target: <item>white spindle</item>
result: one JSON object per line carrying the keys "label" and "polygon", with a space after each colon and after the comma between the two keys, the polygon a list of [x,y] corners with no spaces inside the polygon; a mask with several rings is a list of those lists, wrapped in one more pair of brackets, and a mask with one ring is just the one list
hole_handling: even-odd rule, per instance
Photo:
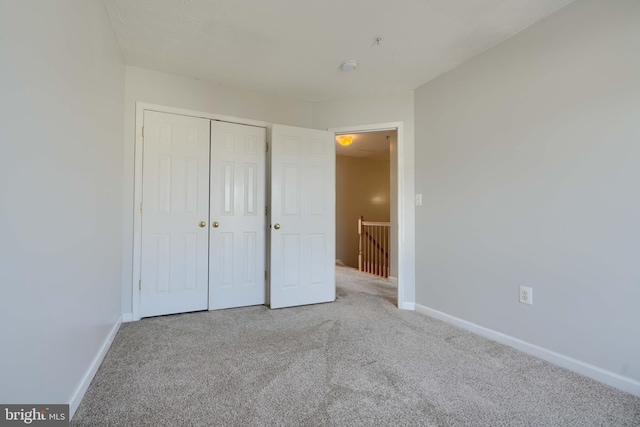
{"label": "white spindle", "polygon": [[390,274],[390,222],[385,222],[365,221],[363,217],[358,218],[359,245],[358,264],[359,270],[387,278]]}

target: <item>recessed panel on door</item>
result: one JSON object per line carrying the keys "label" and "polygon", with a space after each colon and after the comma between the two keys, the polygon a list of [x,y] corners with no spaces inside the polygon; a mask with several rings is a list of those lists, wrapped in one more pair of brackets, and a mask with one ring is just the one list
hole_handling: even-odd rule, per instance
{"label": "recessed panel on door", "polygon": [[140,296],[140,317],[203,310],[208,306],[208,238],[209,162],[209,120],[149,111],[144,112],[145,137],[143,142],[142,245]]}
{"label": "recessed panel on door", "polygon": [[210,219],[211,227],[209,269],[210,284],[209,309],[218,309],[265,304],[267,296],[265,269],[266,232],[265,191],[266,129],[244,125],[211,121],[211,178]]}

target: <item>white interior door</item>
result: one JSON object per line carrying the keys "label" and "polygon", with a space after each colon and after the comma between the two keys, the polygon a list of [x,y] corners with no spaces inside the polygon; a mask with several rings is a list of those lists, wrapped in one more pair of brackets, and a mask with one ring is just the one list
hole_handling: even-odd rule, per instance
{"label": "white interior door", "polygon": [[267,296],[265,271],[266,231],[265,177],[266,143],[266,129],[252,126],[211,121],[211,185],[210,218],[211,227],[209,269],[209,309],[218,309],[265,304]]}
{"label": "white interior door", "polygon": [[144,111],[144,134],[142,206],[142,240],[140,312],[142,317],[201,310],[207,309],[208,283],[208,238],[209,166],[210,120],[149,111]]}
{"label": "white interior door", "polygon": [[271,143],[271,221],[270,238],[270,308],[277,308],[335,301],[335,152],[334,137],[330,132],[279,125],[273,125]]}

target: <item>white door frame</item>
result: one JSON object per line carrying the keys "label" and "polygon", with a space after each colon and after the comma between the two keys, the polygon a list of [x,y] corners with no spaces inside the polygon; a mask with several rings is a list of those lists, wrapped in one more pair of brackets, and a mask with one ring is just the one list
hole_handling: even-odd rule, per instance
{"label": "white door frame", "polygon": [[133,244],[133,252],[131,286],[132,296],[132,321],[140,320],[140,297],[139,282],[141,275],[141,242],[142,236],[141,232],[142,216],[140,208],[142,201],[142,188],[143,140],[142,131],[144,120],[144,111],[146,110],[194,117],[260,127],[268,129],[267,138],[269,142],[271,124],[266,122],[240,118],[192,110],[171,107],[141,102],[136,102],[135,135],[134,174],[134,205]]}
{"label": "white door frame", "polygon": [[413,178],[413,167],[406,167],[412,164],[413,160],[407,149],[403,122],[388,122],[375,124],[331,128],[327,129],[336,135],[362,133],[380,131],[397,130],[397,206],[394,206],[397,210],[398,228],[397,232],[398,258],[398,308],[408,310],[414,310],[415,304],[415,274],[413,270],[415,263],[414,239],[415,233],[415,213],[405,207],[410,200],[413,206],[414,195],[406,192],[414,190],[407,185]]}

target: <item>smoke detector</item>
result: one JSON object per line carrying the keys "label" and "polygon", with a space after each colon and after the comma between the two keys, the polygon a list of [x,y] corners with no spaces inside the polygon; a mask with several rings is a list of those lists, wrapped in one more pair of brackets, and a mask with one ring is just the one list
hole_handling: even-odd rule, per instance
{"label": "smoke detector", "polygon": [[342,70],[346,72],[355,70],[357,67],[357,61],[355,60],[346,60],[342,63],[341,68]]}

